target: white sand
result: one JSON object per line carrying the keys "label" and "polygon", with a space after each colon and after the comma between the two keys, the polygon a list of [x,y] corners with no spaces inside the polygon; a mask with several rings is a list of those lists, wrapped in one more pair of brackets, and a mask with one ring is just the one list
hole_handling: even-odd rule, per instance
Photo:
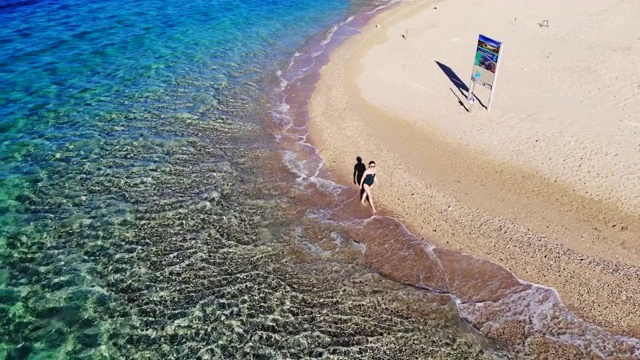
{"label": "white sand", "polygon": [[[431,2],[414,0],[375,17],[372,22],[333,53],[329,64],[324,67],[310,103],[310,139],[318,148],[329,170],[349,185],[355,156],[376,160],[378,171],[374,193],[382,213],[398,217],[416,234],[445,247],[470,253],[497,263],[514,272],[519,278],[556,288],[565,304],[583,318],[615,332],[640,337],[640,198],[640,115],[640,45],[640,1],[630,0],[607,2],[600,0],[515,1],[511,0],[450,0]],[[465,98],[435,61],[445,64],[468,86],[479,32],[505,43],[492,110],[488,112],[476,103],[469,114]],[[486,104],[489,91],[476,87],[478,97]],[[537,24],[546,18],[550,27],[541,27]]]}
{"label": "white sand", "polygon": [[[358,79],[363,98],[383,111],[400,116],[422,127],[438,130],[448,138],[484,151],[491,156],[534,171],[550,180],[569,184],[581,194],[616,203],[625,210],[640,214],[640,20],[640,2],[631,0],[610,2],[600,0],[530,1],[495,0],[471,1],[450,0],[436,4],[437,8],[410,15],[390,26],[384,24],[379,30],[384,31],[389,40],[372,48],[362,59],[363,70]],[[465,99],[434,61],[448,65],[468,86],[479,32],[504,43],[492,109],[489,113],[476,104],[472,114],[467,114],[455,96]],[[477,87],[476,94],[487,104],[489,90]],[[549,27],[542,27],[537,24],[547,19]],[[399,35],[408,31],[407,40]]]}

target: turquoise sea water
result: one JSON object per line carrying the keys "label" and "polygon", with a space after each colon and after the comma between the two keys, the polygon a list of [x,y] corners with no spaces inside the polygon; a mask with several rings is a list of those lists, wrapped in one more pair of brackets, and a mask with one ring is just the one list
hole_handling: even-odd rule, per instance
{"label": "turquoise sea water", "polygon": [[[71,0],[0,1],[0,275],[0,359],[259,359],[302,358],[345,359],[437,359],[534,358],[547,346],[559,345],[587,356],[627,358],[640,352],[639,340],[612,335],[569,314],[553,290],[521,282],[500,266],[425,245],[392,218],[374,217],[349,208],[353,190],[332,182],[314,148],[306,142],[306,100],[331,49],[357,30],[370,14],[388,4],[378,0],[200,1],[147,1],[111,0],[94,3]],[[395,250],[368,248],[359,241],[375,236],[400,247]]]}
{"label": "turquoise sea water", "polygon": [[273,90],[281,85],[283,70],[312,39],[351,14],[372,9],[372,2],[290,0],[286,1],[146,1],[110,0],[92,3],[74,0],[0,1],[0,352],[0,359],[80,359],[361,358],[484,358],[493,352],[491,344],[460,320],[449,296],[433,294],[384,279],[363,265],[361,246],[339,238],[328,226],[312,223],[301,215],[294,175],[286,165],[266,121],[273,110]]}

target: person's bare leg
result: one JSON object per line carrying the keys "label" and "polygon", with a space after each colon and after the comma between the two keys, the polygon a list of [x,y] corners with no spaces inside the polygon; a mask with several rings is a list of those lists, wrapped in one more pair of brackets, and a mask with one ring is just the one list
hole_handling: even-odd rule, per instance
{"label": "person's bare leg", "polygon": [[366,195],[367,193],[368,200],[372,208],[373,213],[377,212],[376,211],[373,201],[371,190],[369,186],[366,186],[365,189]]}
{"label": "person's bare leg", "polygon": [[369,186],[367,184],[363,184],[363,190],[365,191],[362,191],[361,202],[363,204],[365,204],[365,199],[368,195],[368,190]]}

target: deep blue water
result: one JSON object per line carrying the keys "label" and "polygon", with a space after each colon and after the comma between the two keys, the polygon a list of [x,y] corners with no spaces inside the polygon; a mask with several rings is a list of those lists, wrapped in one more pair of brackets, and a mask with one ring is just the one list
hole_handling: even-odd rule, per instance
{"label": "deep blue water", "polygon": [[[300,215],[289,189],[294,177],[283,164],[272,134],[266,129],[271,90],[280,85],[277,74],[310,39],[355,12],[370,6],[371,2],[293,0],[285,1],[152,1],[0,1],[0,359],[95,359],[118,358],[152,359],[283,358],[413,358],[418,357],[483,358],[476,339],[451,309],[451,299],[386,281],[363,267],[356,243],[340,242],[328,227],[310,223]],[[331,245],[335,248],[319,257],[314,249]],[[423,316],[411,316],[417,303]]]}

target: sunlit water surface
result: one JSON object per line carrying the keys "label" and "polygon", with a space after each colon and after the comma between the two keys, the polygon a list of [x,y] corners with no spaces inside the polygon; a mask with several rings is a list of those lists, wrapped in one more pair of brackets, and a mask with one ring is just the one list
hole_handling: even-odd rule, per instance
{"label": "sunlit water surface", "polygon": [[0,359],[138,359],[305,358],[384,359],[421,358],[454,359],[509,358],[462,321],[452,298],[387,280],[366,264],[363,246],[339,235],[330,223],[310,217],[304,183],[285,161],[274,130],[274,89],[280,89],[292,61],[309,42],[323,38],[332,25],[381,4],[340,0],[238,1],[11,1],[0,0],[0,333]]}

